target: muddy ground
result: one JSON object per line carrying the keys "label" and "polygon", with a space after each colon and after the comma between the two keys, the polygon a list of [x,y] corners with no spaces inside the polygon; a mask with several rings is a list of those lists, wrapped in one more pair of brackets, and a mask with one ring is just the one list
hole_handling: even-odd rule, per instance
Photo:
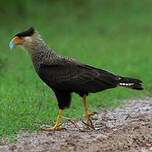
{"label": "muddy ground", "polygon": [[51,132],[45,131],[33,133],[24,132],[26,133],[17,135],[18,141],[15,143],[7,143],[3,141],[0,142],[0,152],[9,152],[13,151],[20,152],[77,152],[152,152],[152,100],[149,98],[142,100],[134,100],[136,99],[130,101],[122,107],[119,107],[113,110],[101,110],[96,113],[92,118],[93,123],[96,128],[89,127],[81,121],[73,120],[75,119],[70,119],[62,125],[67,129],[61,131]]}

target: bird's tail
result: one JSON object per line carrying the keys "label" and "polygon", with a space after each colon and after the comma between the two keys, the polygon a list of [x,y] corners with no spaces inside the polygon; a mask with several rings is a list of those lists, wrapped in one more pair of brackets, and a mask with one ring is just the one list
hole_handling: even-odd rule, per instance
{"label": "bird's tail", "polygon": [[119,81],[119,84],[117,85],[124,87],[138,90],[143,90],[142,83],[141,85],[142,81],[137,79],[124,77],[120,77],[118,81]]}

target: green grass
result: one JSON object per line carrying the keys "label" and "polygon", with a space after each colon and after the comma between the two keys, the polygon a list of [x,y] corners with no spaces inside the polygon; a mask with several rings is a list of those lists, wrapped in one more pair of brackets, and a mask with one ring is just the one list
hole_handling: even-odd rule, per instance
{"label": "green grass", "polygon": [[[15,47],[11,52],[8,46],[9,42],[15,33],[22,31],[32,25],[37,28],[47,44],[59,54],[75,58],[80,61],[112,72],[120,75],[138,78],[144,81],[145,91],[138,91],[122,88],[117,88],[94,94],[92,94],[87,98],[88,102],[88,107],[90,111],[99,109],[106,105],[115,106],[119,105],[123,99],[129,99],[133,97],[137,97],[140,98],[151,94],[152,87],[151,83],[152,69],[151,71],[152,59],[151,60],[152,52],[152,10],[151,8],[152,2],[148,0],[139,1],[139,0],[132,1],[110,0],[97,0],[91,1],[79,1],[65,2],[63,1],[53,2],[49,4],[38,1],[27,1],[26,6],[26,13],[24,18],[22,18],[15,13],[13,9],[11,16],[7,15],[0,27],[1,38],[0,47],[0,135],[10,135],[16,132],[21,132],[23,128],[31,131],[39,129],[39,123],[50,123],[55,122],[58,112],[57,102],[53,92],[41,81],[34,71],[31,60],[26,51],[24,51],[20,48]],[[78,95],[73,94],[72,103],[70,109],[64,111],[63,115],[67,117],[82,118],[84,111],[82,100]],[[14,15],[16,21],[12,20]]]}

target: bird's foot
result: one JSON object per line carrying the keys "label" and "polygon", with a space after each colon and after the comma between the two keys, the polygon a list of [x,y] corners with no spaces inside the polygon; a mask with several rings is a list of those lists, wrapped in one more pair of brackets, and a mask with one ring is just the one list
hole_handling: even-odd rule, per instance
{"label": "bird's foot", "polygon": [[95,114],[96,113],[90,112],[92,113],[88,113],[86,116],[86,122],[89,126],[93,126],[92,120],[89,118]]}
{"label": "bird's foot", "polygon": [[88,119],[87,117],[86,122],[89,126],[93,126],[92,120],[89,118]]}
{"label": "bird's foot", "polygon": [[41,128],[45,131],[59,131],[64,129],[66,129],[60,126],[56,126],[56,125],[53,127],[47,128],[45,127]]}
{"label": "bird's foot", "polygon": [[94,116],[96,114],[93,112],[89,113],[88,112],[88,117]]}

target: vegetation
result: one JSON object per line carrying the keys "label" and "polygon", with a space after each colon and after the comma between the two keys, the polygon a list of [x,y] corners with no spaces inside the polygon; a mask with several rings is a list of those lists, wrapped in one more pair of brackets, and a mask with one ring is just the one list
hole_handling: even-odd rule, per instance
{"label": "vegetation", "polygon": [[[122,0],[83,0],[63,1],[59,0],[53,1],[46,0],[42,1],[38,0],[19,2],[21,1],[9,1],[0,2],[0,16],[1,20],[0,29],[1,36],[0,49],[0,135],[9,135],[26,129],[30,131],[39,129],[39,123],[48,123],[52,124],[56,119],[58,112],[57,102],[53,92],[41,81],[34,71],[31,60],[27,53],[18,47],[17,47],[10,51],[8,46],[9,42],[16,32],[20,32],[31,26],[36,27],[47,44],[58,53],[62,55],[72,57],[83,62],[100,68],[105,69],[123,76],[128,76],[138,78],[144,81],[145,90],[140,92],[133,90],[121,88],[113,89],[102,92],[96,94],[92,94],[87,98],[88,102],[88,107],[90,111],[96,110],[108,105],[116,106],[120,104],[122,99],[128,99],[134,97],[143,97],[151,94],[152,87],[151,83],[152,47],[151,43],[152,41],[152,10],[151,8],[152,2],[148,0],[136,0],[132,1],[126,0],[120,1]],[[73,100],[70,109],[64,111],[63,115],[67,117],[74,117],[79,119],[83,117],[84,109],[82,100],[78,95],[73,95]]]}

